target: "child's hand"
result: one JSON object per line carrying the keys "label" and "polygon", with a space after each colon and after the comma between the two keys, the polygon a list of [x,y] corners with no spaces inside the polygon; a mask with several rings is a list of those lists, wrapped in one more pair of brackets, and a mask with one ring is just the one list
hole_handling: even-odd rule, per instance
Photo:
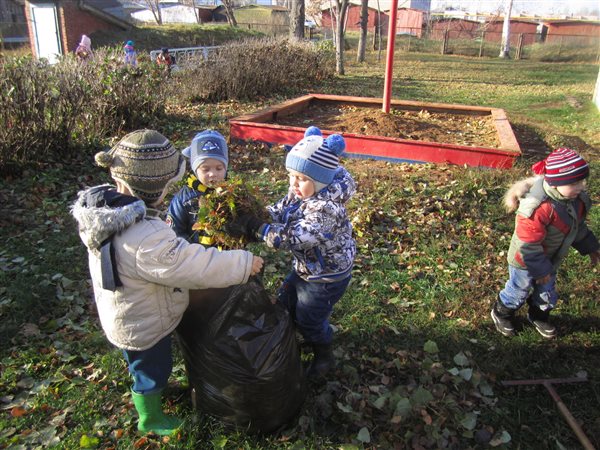
{"label": "child's hand", "polygon": [[549,274],[541,278],[539,278],[535,280],[536,284],[542,285],[547,283],[550,281],[551,277],[551,275]]}
{"label": "child's hand", "polygon": [[264,261],[261,257],[253,255],[252,267],[251,271],[251,275],[255,275],[259,273],[261,270],[263,266]]}
{"label": "child's hand", "polygon": [[589,254],[591,261],[592,266],[595,266],[600,260],[600,250],[597,251]]}

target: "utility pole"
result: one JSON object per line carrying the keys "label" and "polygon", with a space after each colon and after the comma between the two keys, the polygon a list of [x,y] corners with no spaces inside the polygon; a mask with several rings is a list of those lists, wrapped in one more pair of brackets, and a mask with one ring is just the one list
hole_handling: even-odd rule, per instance
{"label": "utility pole", "polygon": [[510,20],[513,0],[506,0],[505,11],[503,26],[502,37],[502,41],[501,48],[499,56],[501,58],[509,58],[510,48]]}

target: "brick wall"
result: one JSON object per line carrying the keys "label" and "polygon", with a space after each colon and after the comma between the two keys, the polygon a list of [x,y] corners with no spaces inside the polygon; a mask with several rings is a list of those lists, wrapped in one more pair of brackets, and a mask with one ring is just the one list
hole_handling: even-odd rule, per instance
{"label": "brick wall", "polygon": [[[32,54],[36,56],[35,43],[29,8],[29,4],[42,3],[46,4],[53,3],[57,5],[57,13],[62,49],[63,54],[74,52],[80,40],[82,34],[90,35],[95,32],[101,30],[118,30],[118,27],[90,13],[79,8],[77,0],[59,0],[52,2],[47,0],[33,1],[26,2],[25,11],[28,24],[28,31]],[[95,45],[92,41],[92,49]]]}
{"label": "brick wall", "polygon": [[[103,30],[117,30],[117,27],[79,8],[76,0],[61,0],[59,3],[59,21],[63,46],[63,52],[73,52],[76,48],[80,40],[82,34],[90,35],[96,31]],[[92,48],[95,46],[92,40]]]}

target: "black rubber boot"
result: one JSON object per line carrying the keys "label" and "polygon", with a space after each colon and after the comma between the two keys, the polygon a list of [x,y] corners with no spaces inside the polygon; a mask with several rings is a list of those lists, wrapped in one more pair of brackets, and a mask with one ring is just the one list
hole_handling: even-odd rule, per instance
{"label": "black rubber boot", "polygon": [[491,311],[491,316],[496,328],[499,332],[505,336],[510,337],[515,335],[515,331],[513,323],[513,320],[516,310],[507,307],[498,299],[495,303]]}
{"label": "black rubber boot", "polygon": [[324,377],[329,371],[335,367],[335,360],[332,349],[332,344],[312,344],[314,357],[307,371],[307,377],[310,378]]}
{"label": "black rubber boot", "polygon": [[551,339],[556,337],[556,328],[549,321],[550,310],[543,311],[538,307],[530,303],[529,304],[529,308],[527,316],[529,322],[534,325],[534,326],[540,335],[547,339]]}

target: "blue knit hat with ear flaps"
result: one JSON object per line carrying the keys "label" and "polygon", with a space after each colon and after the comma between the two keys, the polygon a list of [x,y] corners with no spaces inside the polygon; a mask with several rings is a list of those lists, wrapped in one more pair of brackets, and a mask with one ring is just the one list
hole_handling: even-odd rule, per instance
{"label": "blue knit hat with ear flaps", "polygon": [[297,171],[309,177],[313,180],[324,185],[329,185],[333,180],[339,165],[339,156],[345,151],[345,142],[342,136],[338,134],[334,134],[325,139],[321,135],[320,130],[316,127],[309,127],[311,133],[295,145],[289,152],[286,158],[286,168]]}
{"label": "blue knit hat with ear flaps", "polygon": [[214,130],[205,130],[194,137],[189,147],[185,148],[182,152],[184,156],[190,159],[191,168],[194,172],[201,163],[207,159],[215,159],[222,162],[227,170],[228,162],[228,149],[226,141],[222,134]]}

